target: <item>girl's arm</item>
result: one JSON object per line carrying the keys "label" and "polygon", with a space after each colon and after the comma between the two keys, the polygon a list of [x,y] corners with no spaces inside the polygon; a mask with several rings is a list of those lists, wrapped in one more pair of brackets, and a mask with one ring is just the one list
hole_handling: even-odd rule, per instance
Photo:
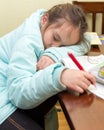
{"label": "girl's arm", "polygon": [[48,67],[42,70],[38,71],[37,70],[37,66],[38,56],[37,56],[41,49],[41,46],[39,49],[39,44],[36,44],[35,41],[39,43],[39,39],[37,36],[37,39],[31,36],[25,36],[19,40],[15,45],[14,49],[13,49],[12,53],[8,67],[8,73],[7,71],[8,77],[7,82],[7,86],[9,90],[9,98],[12,103],[16,106],[23,109],[29,109],[33,108],[37,106],[50,97],[65,89],[66,89],[60,82],[60,76],[65,67],[60,63],[55,64]]}
{"label": "girl's arm", "polygon": [[47,49],[43,55],[46,55],[50,57],[55,61],[58,62],[63,58],[67,58],[68,57],[67,54],[68,52],[72,52],[75,56],[80,56],[85,54],[90,50],[91,46],[90,42],[91,40],[91,36],[90,35],[85,33],[84,36],[84,41],[80,42],[79,44],[70,46],[62,47],[54,47]]}

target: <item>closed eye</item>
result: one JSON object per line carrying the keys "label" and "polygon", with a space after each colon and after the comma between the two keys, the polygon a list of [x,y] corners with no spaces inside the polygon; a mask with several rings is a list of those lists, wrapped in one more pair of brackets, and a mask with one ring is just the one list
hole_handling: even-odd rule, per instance
{"label": "closed eye", "polygon": [[53,35],[53,39],[56,41],[61,41],[61,39],[59,35],[55,32]]}
{"label": "closed eye", "polygon": [[54,36],[53,37],[54,41],[60,41],[60,39],[58,37]]}

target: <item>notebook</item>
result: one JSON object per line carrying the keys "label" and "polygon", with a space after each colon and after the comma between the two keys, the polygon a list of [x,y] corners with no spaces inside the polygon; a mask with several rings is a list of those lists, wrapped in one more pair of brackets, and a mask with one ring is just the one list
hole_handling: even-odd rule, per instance
{"label": "notebook", "polygon": [[90,42],[92,46],[93,45],[102,45],[102,44],[101,40],[96,32],[86,32],[86,34],[90,35],[90,39],[91,37],[90,41],[92,42]]}

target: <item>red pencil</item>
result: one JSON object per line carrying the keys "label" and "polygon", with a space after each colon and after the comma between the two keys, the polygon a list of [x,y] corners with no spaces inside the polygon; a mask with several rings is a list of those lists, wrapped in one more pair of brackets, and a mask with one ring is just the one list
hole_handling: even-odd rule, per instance
{"label": "red pencil", "polygon": [[[68,55],[76,65],[79,69],[85,71],[84,69],[79,62],[72,53],[68,53]],[[91,83],[92,85],[92,82]],[[95,88],[95,85],[94,86]]]}
{"label": "red pencil", "polygon": [[84,69],[79,62],[72,53],[68,53],[68,55],[76,65],[79,69],[84,71]]}

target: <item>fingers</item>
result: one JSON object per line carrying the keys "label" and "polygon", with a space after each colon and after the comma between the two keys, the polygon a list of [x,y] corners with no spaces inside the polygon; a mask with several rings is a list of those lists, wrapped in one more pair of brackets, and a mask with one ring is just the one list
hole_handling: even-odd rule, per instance
{"label": "fingers", "polygon": [[83,93],[85,91],[82,87],[78,86],[74,86],[75,91],[80,92],[78,93]]}
{"label": "fingers", "polygon": [[[88,72],[84,72],[84,76],[82,78],[79,82],[77,86],[77,89],[82,93],[86,90],[87,90],[90,85],[90,84],[94,84],[95,86],[96,81],[95,77],[91,74]],[[79,88],[80,88],[80,89],[79,90]]]}
{"label": "fingers", "polygon": [[90,81],[90,84],[94,84],[95,86],[96,82],[96,78],[89,72],[85,72],[87,73],[84,75],[87,80]]}
{"label": "fingers", "polygon": [[55,63],[55,61],[53,61],[50,57],[46,56],[42,56],[38,62],[37,65],[37,70],[40,70],[45,68],[49,66],[50,65]]}
{"label": "fingers", "polygon": [[67,88],[74,90],[78,92],[82,93],[86,90],[87,90],[90,85],[91,84],[95,84],[96,82],[96,80],[94,76],[88,72],[77,70],[69,69],[67,69],[62,72],[61,81],[66,87],[67,85]]}
{"label": "fingers", "polygon": [[81,93],[82,93],[87,90],[90,84],[90,82],[88,83],[82,82],[84,81],[79,81],[78,83],[73,86],[69,86],[76,91],[80,92]]}

